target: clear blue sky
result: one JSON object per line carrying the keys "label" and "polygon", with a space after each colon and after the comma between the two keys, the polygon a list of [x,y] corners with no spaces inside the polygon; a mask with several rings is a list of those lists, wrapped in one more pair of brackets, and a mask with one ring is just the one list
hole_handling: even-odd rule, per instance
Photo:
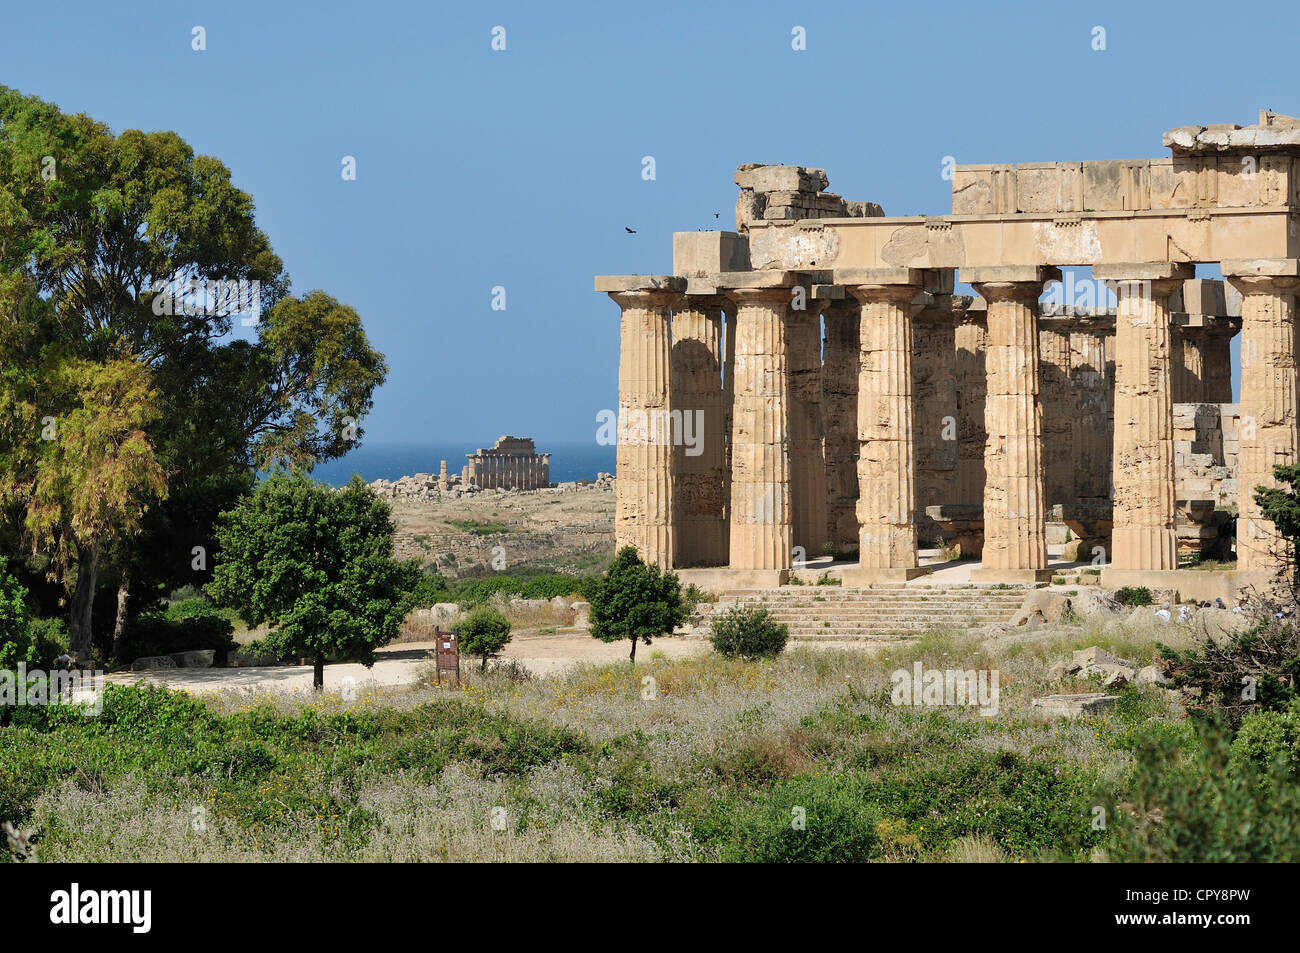
{"label": "clear blue sky", "polygon": [[[1296,67],[1300,6],[1290,3],[771,3],[656,2],[640,3],[125,2],[6,2],[0,25],[0,82],[124,128],[175,129],[199,152],[217,155],[257,202],[258,217],[302,293],[320,287],[357,307],[392,371],[366,424],[368,442],[489,441],[505,431],[550,441],[590,441],[599,409],[617,407],[617,307],[591,290],[593,274],[669,271],[672,231],[734,226],[734,168],[742,162],[781,162],[827,168],[833,192],[882,203],[887,214],[941,214],[951,209],[940,162],[1017,162],[1160,156],[1160,132],[1181,123],[1254,122],[1259,107],[1300,114]],[[340,178],[342,156],[357,157],[357,181]],[[491,311],[491,289],[507,289],[507,311]],[[491,29],[505,26],[507,51],[491,50]],[[640,178],[644,155],[656,158],[657,180]],[[807,50],[790,49],[794,26],[806,28]],[[206,28],[206,51],[190,49],[195,25]],[[1093,27],[1105,27],[1107,50],[1092,50]]]}

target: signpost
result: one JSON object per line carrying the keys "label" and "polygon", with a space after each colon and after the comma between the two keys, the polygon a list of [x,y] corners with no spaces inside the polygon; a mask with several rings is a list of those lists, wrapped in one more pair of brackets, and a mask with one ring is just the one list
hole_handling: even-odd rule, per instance
{"label": "signpost", "polygon": [[458,635],[456,631],[443,632],[435,625],[436,653],[436,673],[438,684],[442,685],[442,675],[443,671],[455,672],[457,686],[460,686],[460,672]]}

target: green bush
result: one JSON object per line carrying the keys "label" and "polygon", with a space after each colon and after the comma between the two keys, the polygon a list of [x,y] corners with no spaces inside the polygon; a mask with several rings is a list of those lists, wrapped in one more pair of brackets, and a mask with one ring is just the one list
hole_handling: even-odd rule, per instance
{"label": "green bush", "polygon": [[1115,598],[1119,604],[1134,607],[1152,605],[1153,599],[1150,589],[1146,587],[1122,587],[1116,591]]}
{"label": "green bush", "polygon": [[440,573],[426,571],[421,575],[411,593],[412,602],[414,606],[426,608],[438,603],[453,602],[454,598],[448,586],[447,581]]}
{"label": "green bush", "polygon": [[520,596],[524,590],[522,581],[512,576],[500,575],[465,583],[455,589],[455,600],[462,610],[468,610],[483,604],[493,595],[499,592],[509,596]]}
{"label": "green bush", "polygon": [[568,597],[580,592],[580,578],[558,575],[539,575],[527,581],[522,587],[521,596],[527,599],[551,599],[557,597]]}
{"label": "green bush", "polygon": [[32,622],[30,612],[26,603],[27,591],[8,571],[6,560],[0,556],[0,669],[12,670],[22,663],[34,668],[39,662],[32,636]]}
{"label": "green bush", "polygon": [[835,863],[869,861],[881,852],[877,828],[882,818],[877,806],[868,801],[862,781],[857,777],[837,774],[795,776],[773,786],[757,805],[741,812],[735,836],[723,850],[723,860],[768,863]]}
{"label": "green bush", "polygon": [[1269,789],[1278,775],[1284,776],[1291,785],[1300,780],[1300,699],[1293,700],[1287,711],[1265,711],[1246,715],[1231,746],[1228,769],[1237,773],[1253,777],[1262,788]]}
{"label": "green bush", "polygon": [[1264,769],[1255,760],[1255,754],[1281,749],[1286,734],[1273,732],[1274,724],[1260,722],[1261,731],[1234,752],[1229,727],[1219,718],[1203,722],[1198,747],[1189,753],[1167,732],[1151,733],[1137,746],[1130,790],[1117,814],[1110,858],[1121,862],[1276,862],[1293,863],[1300,859],[1300,789],[1276,761]]}
{"label": "green bush", "polygon": [[[1292,618],[1269,618],[1248,630],[1233,633],[1226,638],[1201,637],[1190,647],[1179,650],[1160,644],[1159,651],[1175,687],[1189,689],[1195,698],[1187,707],[1197,712],[1222,711],[1234,726],[1250,711],[1286,711],[1297,698],[1297,682],[1300,678],[1300,631]],[[1253,686],[1253,692],[1243,692],[1247,685]]]}
{"label": "green bush", "polygon": [[766,609],[739,605],[733,607],[713,621],[711,641],[714,649],[724,656],[750,659],[775,657],[785,648],[788,638],[788,627],[773,620]]}
{"label": "green bush", "polygon": [[31,623],[32,642],[38,665],[47,669],[51,667],[56,659],[67,652],[69,647],[69,636],[66,618],[32,618]]}
{"label": "green bush", "polygon": [[115,662],[126,665],[141,657],[163,655],[184,651],[214,649],[214,665],[225,665],[229,652],[238,646],[232,636],[233,626],[230,620],[205,603],[205,608],[190,607],[181,609],[179,615],[171,615],[178,610],[173,606],[163,613],[142,614],[128,621],[115,647]]}
{"label": "green bush", "polygon": [[499,653],[511,639],[511,624],[501,612],[489,606],[479,606],[471,611],[456,627],[461,651],[481,658],[481,667],[485,669],[487,659]]}

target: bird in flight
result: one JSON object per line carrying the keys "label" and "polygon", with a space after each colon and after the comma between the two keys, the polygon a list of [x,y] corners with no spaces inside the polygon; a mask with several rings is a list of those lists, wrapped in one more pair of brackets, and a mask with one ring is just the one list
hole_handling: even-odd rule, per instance
{"label": "bird in flight", "polygon": [[636,231],[630,228],[625,226],[625,231],[629,234],[636,234]]}

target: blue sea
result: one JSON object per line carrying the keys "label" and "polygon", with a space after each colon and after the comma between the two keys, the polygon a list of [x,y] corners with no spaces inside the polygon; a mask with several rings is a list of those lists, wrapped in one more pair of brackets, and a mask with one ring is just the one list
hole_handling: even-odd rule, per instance
{"label": "blue sea", "polygon": [[[369,483],[380,478],[394,480],[402,476],[420,473],[437,474],[441,460],[447,460],[448,474],[458,474],[466,462],[466,455],[495,442],[493,438],[476,445],[468,443],[402,444],[364,443],[342,458],[317,465],[312,472],[313,477],[335,486],[344,484],[357,472]],[[544,443],[539,441],[536,448],[539,453],[551,452],[550,477],[552,483],[595,478],[598,472],[615,472],[616,447],[587,443]]]}

